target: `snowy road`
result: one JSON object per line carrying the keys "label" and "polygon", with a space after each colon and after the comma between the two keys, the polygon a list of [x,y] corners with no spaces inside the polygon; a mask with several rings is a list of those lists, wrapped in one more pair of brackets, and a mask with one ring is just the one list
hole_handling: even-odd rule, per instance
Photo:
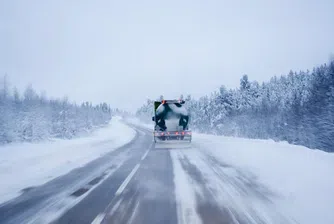
{"label": "snowy road", "polygon": [[61,223],[177,223],[291,223],[271,200],[277,196],[264,186],[257,182],[256,178],[236,168],[231,164],[226,164],[212,155],[202,146],[192,142],[192,148],[170,149],[153,148],[151,133],[144,128],[136,127],[137,135],[135,139],[126,145],[99,158],[86,165],[36,188],[29,189],[21,196],[0,206],[0,223]]}

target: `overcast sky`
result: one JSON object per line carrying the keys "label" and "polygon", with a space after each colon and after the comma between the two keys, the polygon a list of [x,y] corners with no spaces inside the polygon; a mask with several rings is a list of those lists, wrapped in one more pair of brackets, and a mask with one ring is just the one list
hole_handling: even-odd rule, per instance
{"label": "overcast sky", "polygon": [[328,61],[330,54],[334,54],[334,0],[246,0],[242,1],[206,0],[170,0],[166,1],[150,0],[117,1],[104,0],[0,0],[0,76],[7,74],[11,84],[23,89],[30,83],[39,91],[45,90],[48,96],[58,97],[66,95],[72,100],[79,101],[89,100],[94,102],[105,101],[114,106],[133,110],[149,98],[154,99],[162,94],[169,98],[176,98],[182,93],[190,93],[196,97],[207,94],[219,88],[222,84],[233,88],[238,86],[240,77],[246,73],[251,79],[260,81],[269,80],[271,76],[285,74],[291,69],[295,70],[308,69]]}

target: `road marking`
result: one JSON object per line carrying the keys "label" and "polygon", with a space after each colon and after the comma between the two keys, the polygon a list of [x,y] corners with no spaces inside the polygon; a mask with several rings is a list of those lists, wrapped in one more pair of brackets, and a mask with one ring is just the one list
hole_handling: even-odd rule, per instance
{"label": "road marking", "polygon": [[150,146],[143,156],[141,157],[141,161],[143,161],[146,157],[151,149],[152,149],[153,145],[153,141]]}
{"label": "road marking", "polygon": [[91,224],[100,224],[104,218],[105,216],[105,214],[103,213],[101,213],[98,215],[97,216],[93,221]]}
{"label": "road marking", "polygon": [[125,188],[128,184],[134,175],[137,171],[140,165],[141,164],[137,164],[131,172],[124,181],[118,189],[115,194],[116,196],[121,194],[124,190]]}
{"label": "road marking", "polygon": [[144,160],[148,154],[150,150],[149,148],[141,158],[141,160]]}

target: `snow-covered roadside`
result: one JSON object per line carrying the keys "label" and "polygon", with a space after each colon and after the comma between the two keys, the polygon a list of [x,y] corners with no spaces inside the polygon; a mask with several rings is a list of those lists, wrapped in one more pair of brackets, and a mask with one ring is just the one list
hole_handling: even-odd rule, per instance
{"label": "snow-covered roadside", "polygon": [[135,135],[135,131],[122,123],[119,117],[114,117],[108,126],[97,130],[87,137],[70,140],[55,140],[51,142],[35,143],[33,144],[29,143],[13,144],[0,147],[0,176],[1,180],[0,191],[0,204],[19,195],[21,190],[28,187],[40,185],[54,178],[65,174],[75,168],[82,166],[91,161],[105,154],[118,148],[132,140]]}
{"label": "snow-covered roadside", "polygon": [[199,148],[205,150],[221,161],[238,168],[246,173],[250,173],[258,178],[257,180],[263,183],[276,193],[282,197],[275,202],[287,213],[287,215],[294,218],[299,223],[334,223],[334,214],[332,211],[334,207],[334,176],[331,174],[334,169],[334,154],[327,153],[319,150],[312,150],[305,147],[292,145],[283,142],[279,143],[269,140],[255,140],[198,134],[194,134],[193,139],[194,146]]}
{"label": "snow-covered roadside", "polygon": [[154,125],[152,122],[151,124],[142,122],[142,121],[137,118],[127,118],[126,121],[132,124],[140,127],[145,128],[149,130],[152,130],[154,126]]}

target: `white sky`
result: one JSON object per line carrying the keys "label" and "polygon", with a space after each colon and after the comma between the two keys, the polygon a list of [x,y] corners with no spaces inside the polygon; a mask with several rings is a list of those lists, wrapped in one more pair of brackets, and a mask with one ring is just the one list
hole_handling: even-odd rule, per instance
{"label": "white sky", "polygon": [[167,1],[147,0],[120,1],[102,0],[0,0],[0,76],[7,74],[11,84],[23,89],[30,83],[39,91],[45,90],[49,96],[58,97],[66,95],[71,99],[80,102],[86,100],[96,102],[105,101],[116,107],[135,109],[149,98],[155,99],[162,94],[169,98],[176,98],[182,93],[190,93],[196,97],[210,93],[223,84],[229,87],[238,87],[240,78],[244,73],[248,74],[251,80],[269,80],[271,76],[285,74],[291,69],[295,70],[308,69],[328,61],[330,54],[334,52],[334,0],[255,0],[251,1],[199,0],[171,0]]}

